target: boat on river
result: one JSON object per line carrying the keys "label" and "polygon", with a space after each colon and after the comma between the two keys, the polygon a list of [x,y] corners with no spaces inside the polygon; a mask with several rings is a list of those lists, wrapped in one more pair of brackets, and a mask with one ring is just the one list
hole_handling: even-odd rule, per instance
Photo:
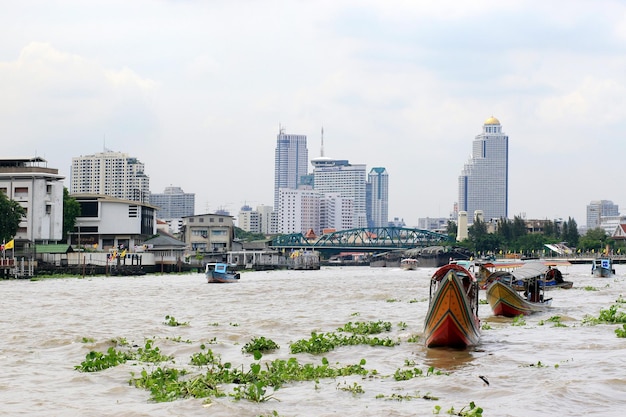
{"label": "boat on river", "polygon": [[613,263],[611,258],[605,257],[600,258],[592,260],[592,275],[596,277],[610,277],[615,275],[615,270],[613,267]]}
{"label": "boat on river", "polygon": [[523,293],[511,284],[516,280],[515,272],[499,271],[492,274],[487,280],[486,298],[494,314],[507,317],[515,317],[521,315],[528,315],[533,313],[545,311],[551,306],[552,298],[544,298],[545,287],[538,284],[542,276],[536,276],[522,279],[524,284],[523,289]]}
{"label": "boat on river", "polygon": [[468,270],[457,264],[447,264],[437,270],[432,276],[430,286],[429,305],[424,324],[424,339],[427,347],[449,347],[464,348],[477,344],[480,338],[480,320],[478,316],[478,297],[479,289],[476,279]]}
{"label": "boat on river", "polygon": [[400,263],[401,268],[405,270],[416,270],[419,264],[418,260],[414,258],[403,258]]}
{"label": "boat on river", "polygon": [[216,263],[212,264],[210,263],[206,265],[205,273],[208,283],[230,283],[239,281],[240,277],[240,273],[235,270],[233,265],[231,265],[224,263]]}

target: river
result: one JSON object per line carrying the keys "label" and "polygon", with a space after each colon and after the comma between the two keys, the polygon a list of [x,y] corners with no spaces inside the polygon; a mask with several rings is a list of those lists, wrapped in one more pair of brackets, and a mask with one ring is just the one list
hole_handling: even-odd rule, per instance
{"label": "river", "polygon": [[[405,271],[398,268],[330,267],[315,271],[242,272],[241,281],[233,284],[207,284],[203,274],[17,280],[0,281],[0,415],[5,416],[319,416],[430,416],[438,406],[442,416],[449,410],[468,410],[471,402],[483,409],[483,416],[622,416],[626,406],[626,339],[615,336],[617,324],[583,325],[584,317],[594,317],[620,300],[620,310],[626,309],[622,297],[626,296],[625,266],[617,265],[615,278],[592,278],[589,265],[574,265],[560,268],[574,284],[573,289],[549,291],[553,299],[551,311],[526,317],[523,321],[493,316],[488,304],[481,304],[479,312],[484,327],[479,345],[467,350],[428,349],[414,337],[421,335],[428,302],[428,284],[434,268]],[[281,348],[264,356],[261,361],[297,357],[299,362],[319,364],[323,356],[332,364],[354,364],[365,358],[367,370],[376,370],[376,376],[352,376],[286,384],[274,393],[272,399],[259,403],[228,397],[212,398],[210,404],[195,398],[158,403],[151,401],[149,391],[129,385],[131,374],[157,366],[133,361],[98,372],[80,372],[75,369],[91,350],[105,352],[116,338],[142,347],[148,338],[165,354],[175,357],[172,367],[186,367],[203,342],[226,361],[247,370],[255,358],[242,352],[242,346],[257,336],[275,341]],[[312,332],[334,332],[349,322],[392,322],[392,331],[379,335],[401,341],[394,347],[360,345],[340,347],[322,355],[290,354],[290,343],[309,338]],[[442,373],[397,381],[392,377],[397,369],[419,368],[425,371],[430,367]],[[167,326],[165,316],[170,316],[187,325]]]}

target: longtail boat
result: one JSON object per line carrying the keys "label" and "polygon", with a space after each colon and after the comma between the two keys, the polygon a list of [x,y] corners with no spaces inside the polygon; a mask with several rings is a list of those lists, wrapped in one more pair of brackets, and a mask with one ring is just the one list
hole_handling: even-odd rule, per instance
{"label": "longtail boat", "polygon": [[478,297],[479,289],[476,279],[468,270],[457,264],[447,264],[435,271],[431,279],[429,302],[429,307],[425,318],[424,331],[425,343],[427,347],[450,347],[463,348],[477,344],[480,338],[480,320],[478,316]]}
{"label": "longtail boat", "polygon": [[531,278],[524,281],[525,285],[523,294],[511,285],[511,275],[495,274],[487,280],[489,281],[486,292],[486,298],[494,314],[509,317],[515,317],[521,315],[528,315],[532,313],[544,311],[550,307],[553,298],[544,298],[544,291],[545,287],[540,285],[537,278]]}
{"label": "longtail boat", "polygon": [[205,273],[208,283],[227,283],[238,282],[240,278],[240,273],[235,270],[233,266],[223,263],[218,263],[214,264],[207,264],[206,267]]}

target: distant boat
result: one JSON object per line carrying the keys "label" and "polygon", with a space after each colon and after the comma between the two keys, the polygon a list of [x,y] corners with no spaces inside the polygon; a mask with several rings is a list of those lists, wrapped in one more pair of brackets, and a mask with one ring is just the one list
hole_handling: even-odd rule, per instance
{"label": "distant boat", "polygon": [[419,264],[418,260],[414,258],[403,258],[400,263],[401,268],[405,270],[416,270]]}
{"label": "distant boat", "polygon": [[240,277],[240,273],[235,270],[234,266],[223,263],[217,263],[213,264],[207,264],[206,266],[205,273],[208,283],[230,283],[239,281]]}
{"label": "distant boat", "polygon": [[606,257],[603,257],[592,260],[592,274],[596,277],[610,277],[615,275],[615,270],[613,267],[613,263],[611,258]]}
{"label": "distant boat", "polygon": [[438,269],[431,278],[429,305],[425,320],[424,329],[425,343],[427,347],[452,347],[463,348],[477,344],[480,338],[480,320],[478,316],[478,298],[479,288],[475,277],[466,269],[459,265],[449,264]]}
{"label": "distant boat", "polygon": [[515,271],[496,271],[487,280],[486,298],[494,314],[507,317],[515,317],[521,315],[528,315],[532,313],[544,311],[551,306],[552,298],[544,298],[544,286],[538,285],[541,278],[541,272],[537,276],[523,279],[523,294],[518,288],[513,286],[512,282],[516,280]]}

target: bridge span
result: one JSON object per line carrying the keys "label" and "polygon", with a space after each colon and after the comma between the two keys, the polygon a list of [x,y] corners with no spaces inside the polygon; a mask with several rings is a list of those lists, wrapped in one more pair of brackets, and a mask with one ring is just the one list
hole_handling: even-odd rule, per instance
{"label": "bridge span", "polygon": [[344,251],[364,251],[378,253],[393,250],[403,250],[422,247],[437,246],[450,246],[456,241],[448,235],[422,229],[394,227],[377,227],[375,228],[360,228],[350,229],[324,234],[318,237],[308,239],[301,233],[290,234],[277,236],[272,242],[272,247],[279,249],[303,249],[314,250],[326,253],[336,253]]}

